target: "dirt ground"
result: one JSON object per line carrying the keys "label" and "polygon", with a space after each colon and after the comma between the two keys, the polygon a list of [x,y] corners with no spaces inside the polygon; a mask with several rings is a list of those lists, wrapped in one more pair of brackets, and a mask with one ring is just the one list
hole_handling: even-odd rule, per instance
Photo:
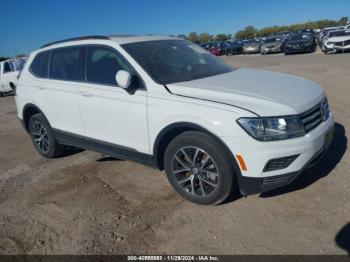
{"label": "dirt ground", "polygon": [[326,156],[319,165],[306,171],[290,186],[260,195],[228,200],[225,204],[212,207],[198,206],[185,201],[171,189],[164,173],[138,164],[102,156],[91,151],[74,152],[69,156],[53,160],[42,159],[34,149],[29,138],[17,120],[14,100],[12,96],[0,98],[0,254],[129,254],[134,253],[153,254],[350,254],[350,158],[347,148],[347,133],[350,129],[350,54],[326,55],[316,53],[312,54],[285,56],[280,55],[258,56],[254,55],[223,57],[225,61],[237,67],[252,67],[295,74],[318,82],[325,88],[337,122],[334,142]]}

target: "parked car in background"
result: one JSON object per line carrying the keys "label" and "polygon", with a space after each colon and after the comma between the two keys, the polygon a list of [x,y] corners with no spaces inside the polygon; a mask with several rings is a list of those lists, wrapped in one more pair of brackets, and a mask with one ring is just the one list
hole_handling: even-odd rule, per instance
{"label": "parked car in background", "polygon": [[301,29],[303,30],[299,30],[295,33],[298,34],[310,35],[308,36],[313,40],[313,44],[316,46],[317,46],[316,35],[315,31],[312,29]]}
{"label": "parked car in background", "polygon": [[0,62],[0,95],[2,95],[13,92],[15,90],[18,78],[21,71],[22,70],[27,59],[26,57],[22,57],[20,58],[10,59]]}
{"label": "parked car in background", "polygon": [[260,53],[261,41],[254,39],[250,39],[244,44],[243,49],[243,53],[246,54]]}
{"label": "parked car in background", "polygon": [[269,37],[271,38],[267,38],[261,46],[260,51],[261,54],[263,55],[273,53],[279,53],[284,51],[284,39],[283,39],[276,37]]}
{"label": "parked car in background", "polygon": [[342,52],[350,51],[350,30],[335,30],[333,31],[329,31],[324,39],[322,47],[321,46],[322,50],[323,51],[327,54],[331,53]]}
{"label": "parked car in background", "polygon": [[123,159],[139,162],[165,171],[170,183],[177,192],[188,200],[200,204],[217,204],[223,201],[237,189],[244,195],[259,193],[287,185],[294,181],[304,169],[315,164],[324,154],[332,141],[334,126],[334,116],[329,110],[326,94],[318,84],[301,78],[279,73],[252,69],[235,69],[205,51],[199,46],[182,39],[177,39],[165,36],[94,36],[61,41],[48,44],[32,53],[19,80],[16,101],[18,116],[38,153],[47,158],[54,158],[64,155],[66,145],[100,152]]}
{"label": "parked car in background", "polygon": [[294,34],[290,36],[290,37],[285,43],[284,54],[286,55],[290,54],[301,53],[313,52],[317,49],[312,38],[309,34]]}
{"label": "parked car in background", "polygon": [[232,41],[226,42],[225,54],[228,55],[242,54],[243,52],[243,48],[244,44],[243,41],[234,40],[236,41]]}
{"label": "parked car in background", "polygon": [[212,53],[213,55],[220,56],[225,54],[226,43],[224,42],[213,42],[212,41],[211,46],[208,51]]}
{"label": "parked car in background", "polygon": [[329,27],[323,28],[319,34],[317,39],[318,45],[322,48],[323,43],[324,41],[324,37],[326,37],[326,36],[329,31],[340,30],[345,30],[346,28],[346,26],[338,26],[336,27]]}

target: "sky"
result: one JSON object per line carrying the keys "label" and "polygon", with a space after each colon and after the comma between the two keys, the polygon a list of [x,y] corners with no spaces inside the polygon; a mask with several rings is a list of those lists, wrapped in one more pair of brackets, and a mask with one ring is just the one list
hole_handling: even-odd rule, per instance
{"label": "sky", "polygon": [[233,34],[248,25],[252,25],[258,28],[275,25],[287,25],[321,19],[339,19],[343,16],[350,16],[350,0],[285,0],[281,1],[275,0],[170,0],[60,0],[53,1],[47,0],[0,0],[0,17],[2,22],[0,28],[0,56],[13,56],[22,53],[28,54],[42,45],[49,42],[77,36],[90,35],[133,34],[187,34],[193,31],[198,33],[207,32],[211,34],[216,34],[220,33]]}

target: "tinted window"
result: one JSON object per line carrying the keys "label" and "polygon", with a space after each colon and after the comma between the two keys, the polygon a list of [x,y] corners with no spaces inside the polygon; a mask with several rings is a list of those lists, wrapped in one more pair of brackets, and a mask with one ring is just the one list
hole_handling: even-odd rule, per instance
{"label": "tinted window", "polygon": [[4,73],[11,72],[12,72],[12,70],[9,63],[7,62],[5,62],[4,65]]}
{"label": "tinted window", "polygon": [[116,73],[120,70],[124,70],[129,72],[129,73],[133,74],[132,70],[126,62],[122,59],[118,53],[111,49],[106,47],[100,46],[87,46],[86,69],[86,81],[91,82],[112,85],[117,85],[115,77],[116,77]]}
{"label": "tinted window", "polygon": [[158,41],[151,41],[134,43],[123,45],[123,47],[143,68],[158,84],[166,84],[193,80],[230,72],[233,70],[233,69],[214,56],[208,53],[207,51],[196,45],[184,40],[162,40]]}
{"label": "tinted window", "polygon": [[83,69],[81,61],[82,61],[81,57],[84,49],[80,47],[70,47],[66,48],[61,48],[52,50],[51,59],[50,72],[49,76],[54,79],[65,80],[71,80],[75,81],[83,79],[82,78]]}
{"label": "tinted window", "polygon": [[39,77],[47,77],[48,75],[48,62],[49,52],[42,52],[38,54],[37,54],[30,66],[30,71],[35,75]]}

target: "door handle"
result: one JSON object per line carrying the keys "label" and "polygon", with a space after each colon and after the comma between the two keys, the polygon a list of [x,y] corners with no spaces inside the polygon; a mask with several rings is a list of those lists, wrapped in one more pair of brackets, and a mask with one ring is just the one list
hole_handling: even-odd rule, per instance
{"label": "door handle", "polygon": [[41,90],[45,90],[47,88],[43,86],[38,86],[38,89]]}
{"label": "door handle", "polygon": [[93,95],[89,92],[84,91],[80,91],[80,95],[84,96],[85,97],[90,97]]}

